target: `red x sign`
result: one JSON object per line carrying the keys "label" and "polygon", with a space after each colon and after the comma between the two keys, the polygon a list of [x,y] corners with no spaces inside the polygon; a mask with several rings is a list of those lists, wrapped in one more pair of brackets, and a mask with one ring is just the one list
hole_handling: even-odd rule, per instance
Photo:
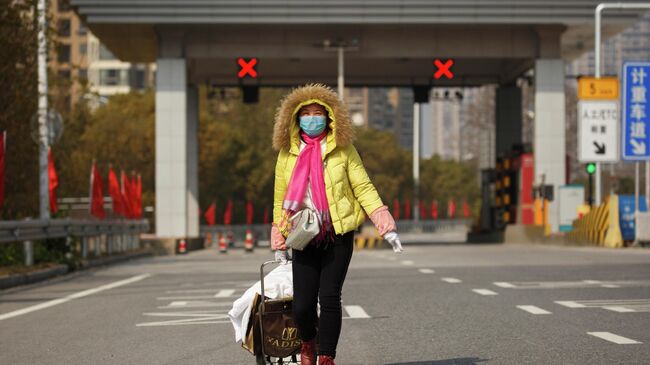
{"label": "red x sign", "polygon": [[238,78],[243,78],[247,75],[249,75],[253,78],[257,78],[257,73],[254,67],[257,63],[257,58],[253,58],[248,61],[247,61],[243,58],[238,58],[237,62],[241,68],[238,74]]}
{"label": "red x sign", "polygon": [[434,65],[437,67],[437,71],[433,74],[435,79],[439,79],[443,76],[447,77],[449,79],[453,79],[454,75],[451,71],[451,67],[452,67],[454,63],[453,59],[449,59],[443,63],[441,60],[437,59],[434,61]]}

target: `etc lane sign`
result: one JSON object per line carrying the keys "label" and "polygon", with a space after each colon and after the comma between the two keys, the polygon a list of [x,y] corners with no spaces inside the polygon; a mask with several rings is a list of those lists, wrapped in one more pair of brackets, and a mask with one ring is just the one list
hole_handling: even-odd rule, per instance
{"label": "etc lane sign", "polygon": [[623,66],[623,83],[621,104],[622,108],[622,152],[624,160],[650,160],[650,145],[648,125],[649,119],[647,116],[647,91],[650,86],[650,62],[625,62]]}
{"label": "etc lane sign", "polygon": [[580,101],[578,111],[580,117],[578,126],[579,144],[579,160],[582,162],[614,162],[618,161],[618,101]]}
{"label": "etc lane sign", "polygon": [[618,81],[614,78],[606,78],[598,79],[589,77],[579,79],[578,89],[580,100],[578,106],[578,158],[580,162],[615,162],[619,160],[618,131],[619,122],[618,115]]}

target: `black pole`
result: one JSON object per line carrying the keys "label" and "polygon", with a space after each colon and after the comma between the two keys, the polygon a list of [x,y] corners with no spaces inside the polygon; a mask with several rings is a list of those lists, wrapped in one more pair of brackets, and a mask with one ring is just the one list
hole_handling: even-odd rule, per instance
{"label": "black pole", "polygon": [[588,202],[590,207],[594,205],[594,187],[593,189],[594,183],[594,176],[593,174],[589,174],[589,196],[587,202]]}

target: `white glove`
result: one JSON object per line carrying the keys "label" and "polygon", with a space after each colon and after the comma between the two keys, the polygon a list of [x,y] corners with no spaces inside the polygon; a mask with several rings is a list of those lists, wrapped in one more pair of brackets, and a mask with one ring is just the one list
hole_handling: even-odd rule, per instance
{"label": "white glove", "polygon": [[398,235],[395,231],[390,231],[392,232],[389,232],[384,235],[384,239],[389,242],[393,248],[394,252],[398,253],[402,253],[403,251],[401,242]]}
{"label": "white glove", "polygon": [[276,261],[280,261],[281,264],[286,264],[288,263],[287,254],[287,250],[276,250],[275,253],[275,259]]}

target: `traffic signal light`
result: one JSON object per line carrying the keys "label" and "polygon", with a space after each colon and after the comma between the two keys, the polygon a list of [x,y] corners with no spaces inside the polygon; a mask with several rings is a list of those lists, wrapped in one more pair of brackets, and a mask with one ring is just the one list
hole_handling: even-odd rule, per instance
{"label": "traffic signal light", "polygon": [[245,85],[247,86],[241,86],[242,90],[243,98],[243,102],[246,104],[253,104],[258,102],[259,100],[259,87],[255,85],[256,86],[251,86]]}
{"label": "traffic signal light", "polygon": [[594,163],[587,163],[585,167],[585,169],[588,175],[593,175],[596,171],[596,164]]}

